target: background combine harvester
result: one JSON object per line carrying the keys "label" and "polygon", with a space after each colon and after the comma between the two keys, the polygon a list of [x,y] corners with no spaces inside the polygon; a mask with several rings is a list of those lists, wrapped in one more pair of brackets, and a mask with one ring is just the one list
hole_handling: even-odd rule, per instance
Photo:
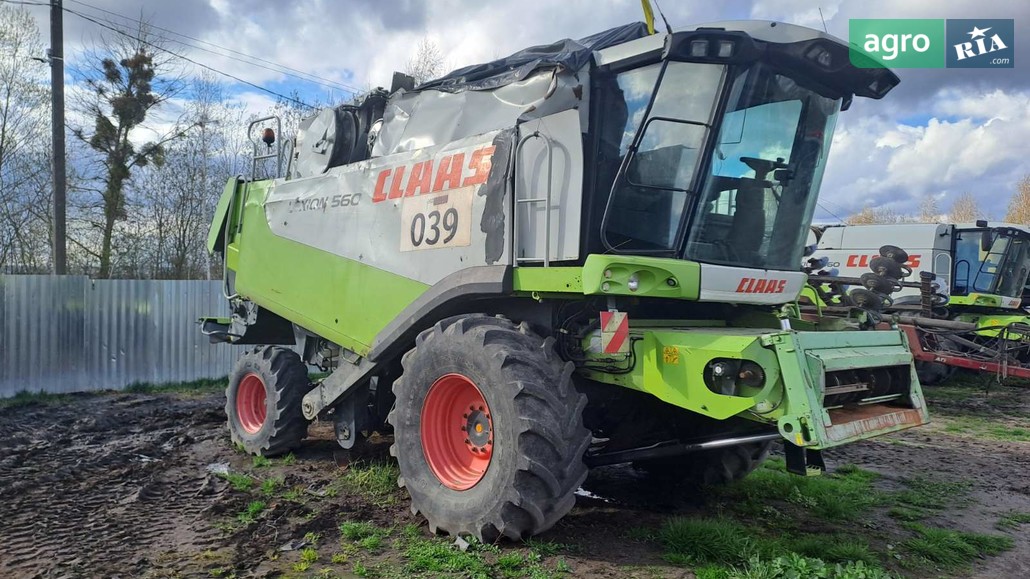
{"label": "background combine harvester", "polygon": [[[934,384],[943,381],[959,368],[1030,379],[1030,318],[1024,308],[1030,267],[1030,230],[1017,224],[978,222],[968,224],[900,224],[829,226],[819,230],[818,248],[812,257],[827,268],[838,270],[836,276],[856,278],[872,269],[881,243],[888,242],[907,251],[905,265],[914,272],[913,279],[924,277],[935,279],[935,290],[924,289],[921,297],[919,282],[899,286],[890,303],[884,303],[879,311],[901,314],[899,326],[909,337],[922,384]],[[927,292],[944,294],[944,298],[928,296]],[[866,307],[873,302],[863,301]]]}
{"label": "background combine harvester", "polygon": [[[761,463],[773,441],[784,441],[788,468],[803,475],[823,467],[819,450],[926,423],[926,407],[902,333],[793,331],[783,305],[794,301],[806,278],[798,269],[837,115],[856,96],[881,99],[899,80],[883,67],[854,68],[845,43],[814,30],[772,22],[727,22],[664,35],[649,35],[643,23],[529,49],[500,61],[469,67],[413,89],[399,77],[392,91],[372,93],[362,104],[325,111],[305,122],[290,154],[259,123],[256,161],[290,159],[285,177],[229,180],[207,243],[224,258],[231,317],[205,319],[204,330],[216,341],[263,345],[244,356],[231,376],[226,405],[232,439],[254,454],[277,454],[297,446],[315,417],[334,421],[339,444],[349,449],[369,431],[392,431],[403,484],[434,531],[519,539],[548,529],[571,508],[589,466],[630,463],[693,483],[720,483],[743,477]],[[332,373],[317,384],[308,383],[307,364]]]}

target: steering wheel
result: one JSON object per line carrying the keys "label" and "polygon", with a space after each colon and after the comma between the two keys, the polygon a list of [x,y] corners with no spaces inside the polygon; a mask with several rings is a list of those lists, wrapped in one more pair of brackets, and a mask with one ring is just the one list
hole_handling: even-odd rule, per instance
{"label": "steering wheel", "polygon": [[740,157],[740,161],[756,172],[755,180],[765,180],[766,175],[776,169],[781,169],[789,167],[782,158],[772,161],[764,159],[752,157]]}

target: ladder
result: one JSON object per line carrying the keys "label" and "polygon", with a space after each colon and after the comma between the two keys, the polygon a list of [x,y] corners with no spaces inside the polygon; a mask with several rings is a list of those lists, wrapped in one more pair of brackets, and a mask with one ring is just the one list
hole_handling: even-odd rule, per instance
{"label": "ladder", "polygon": [[[531,261],[540,261],[542,257],[543,267],[549,267],[551,259],[551,213],[556,207],[552,207],[553,159],[553,151],[554,147],[550,139],[539,131],[535,131],[520,138],[516,146],[513,158],[513,166],[518,170],[518,160],[525,144],[533,139],[543,139],[547,153],[547,185],[545,195],[541,197],[532,197],[520,198],[517,186],[518,178],[513,171],[512,197],[514,201],[513,230],[513,259],[514,265],[518,266],[520,262]],[[537,255],[519,255],[519,206],[532,206],[544,203],[544,251],[542,256]],[[527,213],[527,220],[532,219],[532,213]]]}

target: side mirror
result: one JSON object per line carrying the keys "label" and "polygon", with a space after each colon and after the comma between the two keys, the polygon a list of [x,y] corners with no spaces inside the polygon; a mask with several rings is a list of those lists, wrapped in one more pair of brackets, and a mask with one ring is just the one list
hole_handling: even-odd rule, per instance
{"label": "side mirror", "polygon": [[990,230],[986,230],[981,233],[980,242],[980,248],[982,252],[989,252],[992,246],[993,240],[992,234]]}

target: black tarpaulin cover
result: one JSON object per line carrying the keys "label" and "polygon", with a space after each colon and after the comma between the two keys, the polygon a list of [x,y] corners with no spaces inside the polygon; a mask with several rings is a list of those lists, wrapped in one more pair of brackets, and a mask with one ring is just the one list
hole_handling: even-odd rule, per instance
{"label": "black tarpaulin cover", "polygon": [[454,71],[438,79],[429,81],[417,87],[417,91],[432,89],[450,92],[458,92],[468,90],[489,90],[522,80],[535,70],[547,67],[561,66],[569,70],[578,70],[588,62],[593,51],[641,38],[648,34],[646,24],[638,22],[617,27],[576,40],[564,39],[550,44],[526,48],[507,57],[487,63],[468,66]]}

